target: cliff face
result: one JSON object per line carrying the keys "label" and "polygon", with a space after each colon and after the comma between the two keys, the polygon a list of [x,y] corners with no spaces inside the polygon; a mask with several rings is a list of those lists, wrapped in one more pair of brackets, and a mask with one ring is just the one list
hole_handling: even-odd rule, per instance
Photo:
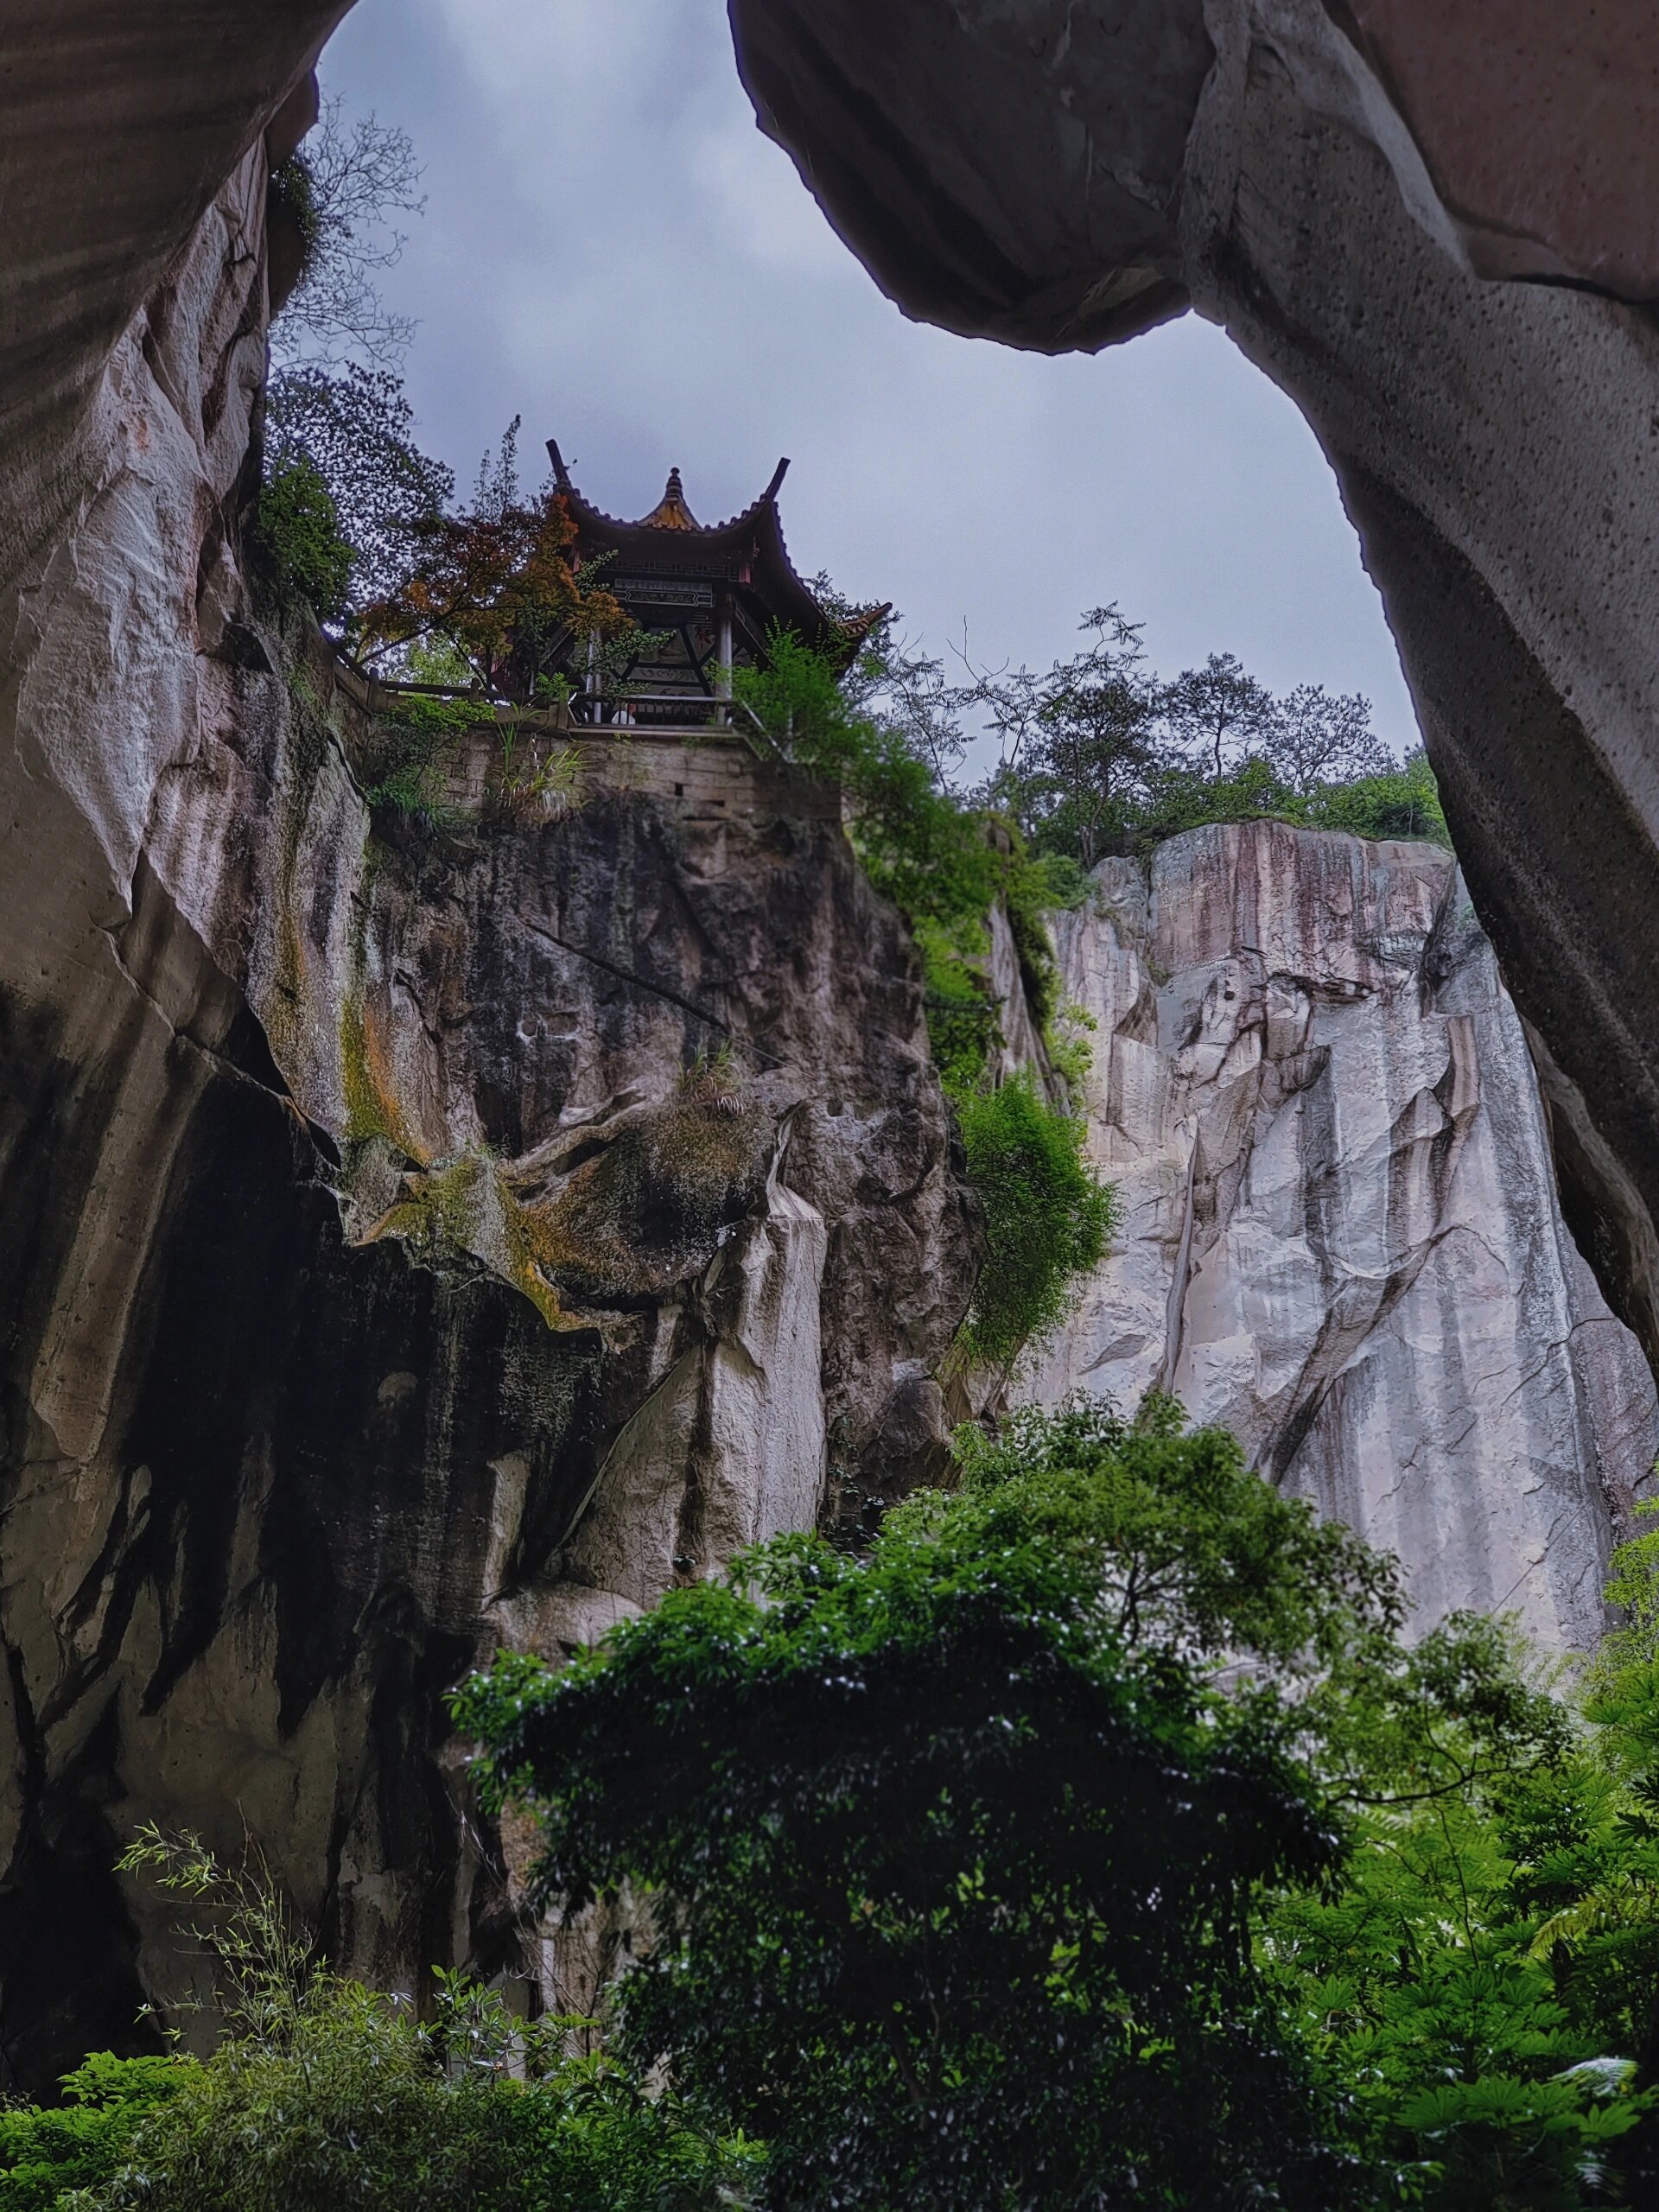
{"label": "cliff face", "polygon": [[1097,1022],[1087,1098],[1091,1154],[1123,1199],[1122,1233],[1033,1388],[1042,1400],[1080,1386],[1132,1406],[1148,1386],[1173,1390],[1195,1415],[1230,1427],[1266,1474],[1402,1556],[1423,1612],[1513,1608],[1547,1646],[1587,1649],[1599,1632],[1608,1536],[1659,1446],[1654,1385],[1636,1341],[1611,1315],[1560,1218],[1544,1113],[1522,1027],[1449,855],[1430,846],[1379,843],[1259,823],[1196,831],[1160,846],[1150,866],[1110,860],[1096,870],[1091,903],[1057,922],[1065,992]]}
{"label": "cliff face", "polygon": [[921,1468],[939,1448],[936,1367],[967,1300],[973,1260],[908,939],[858,873],[833,808],[731,747],[588,749],[574,808],[479,804],[489,734],[455,763],[459,817],[435,834],[375,817],[364,796],[365,721],[315,641],[282,629],[245,577],[236,516],[264,353],[264,154],[254,150],[112,355],[94,415],[112,428],[75,513],[9,601],[0,881],[0,2041],[10,2079],[38,2088],[87,2049],[128,2042],[140,1998],[177,1990],[185,1967],[155,1904],[109,1872],[120,1840],[151,1816],[236,1849],[245,1826],[340,1963],[397,1984],[429,1957],[508,1961],[517,1942],[495,1849],[466,1819],[441,1694],[478,1655],[508,1639],[553,1652],[777,1529],[806,1527],[875,1460]]}

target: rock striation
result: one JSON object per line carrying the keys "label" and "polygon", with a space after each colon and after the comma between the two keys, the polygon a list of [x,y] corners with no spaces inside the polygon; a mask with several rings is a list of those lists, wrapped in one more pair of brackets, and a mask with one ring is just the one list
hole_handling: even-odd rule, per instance
{"label": "rock striation", "polygon": [[99,475],[118,425],[105,372],[111,350],[257,138],[276,161],[290,151],[315,114],[315,84],[306,81],[319,50],[350,0],[290,0],[276,9],[249,0],[197,0],[188,11],[154,0],[10,0],[0,22],[0,203],[7,211],[0,274],[0,591],[41,551]]}
{"label": "rock striation", "polygon": [[1123,1223],[1115,1246],[1029,1388],[1043,1402],[1079,1387],[1131,1408],[1148,1388],[1173,1392],[1196,1417],[1230,1427],[1269,1478],[1402,1556],[1422,1618],[1464,1607],[1515,1611],[1548,1649],[1586,1650],[1599,1635],[1606,1549],[1659,1449],[1659,1403],[1638,1344],[1609,1312],[1557,1203],[1547,1118],[1522,1027],[1450,855],[1428,845],[1375,842],[1265,823],[1198,830],[1161,845],[1149,864],[1109,859],[1095,871],[1090,903],[1056,921],[1064,991],[1096,1025],[1085,1100],[1092,1159],[1119,1185]]}

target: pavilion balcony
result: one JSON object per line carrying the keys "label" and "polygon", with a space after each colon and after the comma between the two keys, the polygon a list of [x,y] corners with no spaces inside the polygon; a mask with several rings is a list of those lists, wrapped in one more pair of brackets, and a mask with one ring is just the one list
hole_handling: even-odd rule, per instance
{"label": "pavilion balcony", "polygon": [[617,694],[577,693],[569,700],[569,711],[574,726],[611,729],[648,728],[653,731],[728,731],[749,738],[760,734],[759,723],[748,707],[730,699],[684,690],[657,692],[630,690]]}

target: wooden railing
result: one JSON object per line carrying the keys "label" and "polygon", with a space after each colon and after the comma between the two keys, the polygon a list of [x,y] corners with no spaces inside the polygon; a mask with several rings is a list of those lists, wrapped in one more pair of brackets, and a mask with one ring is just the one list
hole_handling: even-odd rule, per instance
{"label": "wooden railing", "polygon": [[658,692],[630,691],[620,694],[575,693],[568,707],[574,723],[580,727],[614,728],[709,728],[765,734],[749,707],[729,699],[685,691]]}

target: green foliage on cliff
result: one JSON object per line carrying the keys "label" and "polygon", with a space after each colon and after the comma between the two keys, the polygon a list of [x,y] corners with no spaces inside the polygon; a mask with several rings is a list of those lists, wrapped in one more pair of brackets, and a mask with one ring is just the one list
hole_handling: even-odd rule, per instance
{"label": "green foliage on cliff", "polygon": [[452,830],[464,826],[466,817],[449,802],[448,778],[460,744],[471,728],[494,723],[493,709],[489,702],[410,694],[400,696],[395,708],[380,715],[375,721],[373,746],[365,770],[372,779],[365,793],[372,805],[428,829]]}
{"label": "green foliage on cliff", "polygon": [[322,476],[307,459],[297,457],[269,477],[259,493],[253,519],[252,547],[270,582],[283,597],[302,599],[323,621],[336,618],[346,611],[353,553],[341,532],[338,507]]}
{"label": "green foliage on cliff", "polygon": [[312,168],[303,156],[296,150],[271,170],[268,187],[270,210],[272,219],[279,213],[293,225],[300,255],[299,279],[302,281],[323,242],[324,218]]}
{"label": "green foliage on cliff", "polygon": [[1049,1335],[1063,1316],[1072,1286],[1102,1258],[1113,1227],[1113,1195],[1083,1160],[1081,1124],[1052,1103],[1029,1073],[993,1087],[988,1075],[1001,1039],[1001,1008],[990,988],[988,919],[999,904],[1014,943],[1025,995],[1039,1028],[1054,1036],[1059,981],[1044,914],[1080,899],[1085,887],[1075,864],[1062,855],[1033,858],[1019,830],[949,792],[911,724],[868,710],[826,660],[784,631],[769,639],[770,668],[735,671],[735,694],[793,765],[838,783],[850,804],[849,834],[874,884],[906,912],[922,955],[926,1016],[936,1062],[959,1120],[969,1180],[982,1202],[986,1252],[960,1351],[969,1359],[1003,1369]]}
{"label": "green foliage on cliff", "polygon": [[1072,1285],[1098,1265],[1109,1242],[1116,1221],[1114,1192],[1091,1172],[1082,1155],[1083,1124],[1052,1105],[1031,1073],[1022,1071],[993,1090],[965,1092],[956,1103],[969,1181],[982,1207],[987,1249],[962,1341],[964,1353],[978,1364],[1006,1370],[1024,1352],[1045,1345],[1065,1315]]}
{"label": "green foliage on cliff", "polygon": [[946,930],[982,918],[998,893],[1004,868],[977,815],[940,786],[930,764],[906,742],[902,730],[858,710],[844,695],[830,663],[781,628],[768,638],[771,667],[734,671],[734,694],[794,766],[840,785],[850,804],[852,837],[872,879],[913,921],[926,921]]}

